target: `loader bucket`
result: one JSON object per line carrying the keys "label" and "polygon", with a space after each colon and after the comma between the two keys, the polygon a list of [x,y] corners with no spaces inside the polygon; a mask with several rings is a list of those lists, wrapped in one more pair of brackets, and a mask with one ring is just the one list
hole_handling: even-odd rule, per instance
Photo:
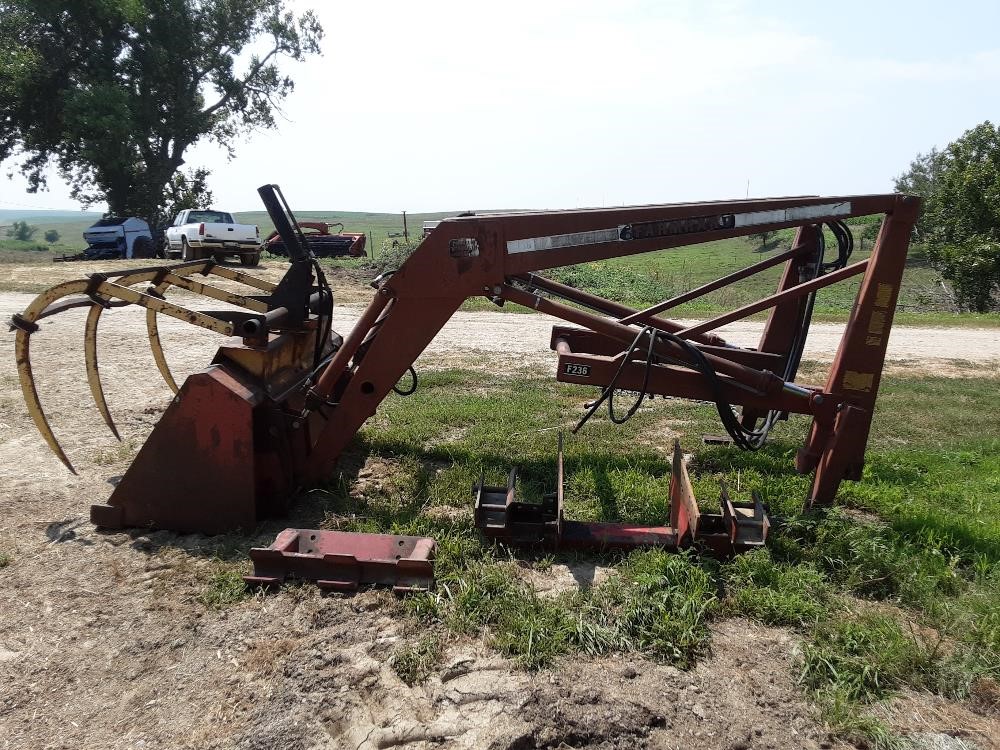
{"label": "loader bucket", "polygon": [[270,405],[261,388],[223,366],[214,365],[189,377],[154,429],[105,505],[92,505],[91,519],[95,525],[107,528],[141,527],[213,534],[239,529],[251,529],[263,518],[284,513],[284,499],[291,495],[290,465],[285,467],[272,442],[258,440],[272,432]]}

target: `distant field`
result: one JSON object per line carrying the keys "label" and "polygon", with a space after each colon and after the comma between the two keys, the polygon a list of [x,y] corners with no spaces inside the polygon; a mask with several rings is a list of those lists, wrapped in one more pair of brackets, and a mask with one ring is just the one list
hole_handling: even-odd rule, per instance
{"label": "distant field", "polygon": [[[38,261],[49,262],[52,255],[77,253],[84,249],[86,245],[82,238],[82,232],[101,216],[97,213],[44,211],[24,211],[0,210],[0,263],[10,262],[19,263]],[[21,242],[8,237],[8,231],[14,222],[24,220],[37,229],[31,240]],[[44,233],[51,229],[58,231],[60,236],[58,241],[50,244],[44,240]]]}
{"label": "distant field", "polygon": [[[547,272],[562,281],[639,308],[670,297],[754,263],[791,246],[792,231],[780,232],[763,253],[755,242],[748,239],[727,240],[575,266]],[[63,212],[26,212],[0,211],[0,263],[49,263],[54,255],[80,252],[85,246],[81,233],[98,215]],[[935,325],[1000,326],[1000,314],[975,315],[953,313],[935,271],[930,267],[921,248],[912,247],[901,291],[897,322]],[[366,232],[369,257],[376,262],[394,242],[403,243],[403,214],[309,210],[295,212],[300,221],[343,222],[345,232]],[[673,309],[674,317],[696,318],[709,316],[752,302],[775,291],[782,268],[777,266],[737,284]],[[849,314],[858,282],[853,280],[819,292],[815,313],[817,320],[844,320]],[[407,214],[410,241],[420,240],[422,222],[458,215],[459,211]],[[17,242],[6,237],[6,226],[22,218],[39,229],[30,242]],[[259,225],[262,237],[274,229],[265,211],[235,213],[237,221]],[[872,243],[860,241],[862,227],[854,227],[857,246],[852,262],[869,256]],[[330,262],[330,266],[365,271],[366,261],[339,259]],[[59,230],[60,240],[50,245],[42,238],[47,229]],[[830,242],[828,257],[835,252]],[[481,306],[479,302],[470,302],[471,307]]]}
{"label": "distant field", "polygon": [[[96,213],[46,212],[21,212],[0,210],[0,262],[49,262],[51,253],[57,254],[81,252],[86,246],[81,234],[101,215]],[[377,256],[386,240],[403,239],[403,220],[401,214],[324,211],[296,211],[296,217],[303,221],[343,222],[345,231],[367,233],[369,253],[373,247]],[[459,211],[406,215],[410,239],[419,239],[422,222],[456,215]],[[259,225],[262,238],[273,230],[273,225],[265,212],[236,212],[233,217],[239,222]],[[38,228],[33,238],[25,243],[8,238],[7,231],[13,222],[23,220]],[[44,240],[44,232],[55,228],[60,234],[60,240],[51,245]]]}

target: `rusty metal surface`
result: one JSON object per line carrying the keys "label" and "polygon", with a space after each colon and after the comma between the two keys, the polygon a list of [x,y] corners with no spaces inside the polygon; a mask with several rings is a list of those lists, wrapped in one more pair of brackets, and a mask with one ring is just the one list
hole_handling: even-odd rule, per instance
{"label": "rusty metal surface", "polygon": [[675,439],[673,444],[669,493],[669,517],[671,525],[677,537],[677,544],[697,538],[701,519],[701,514],[693,490],[679,441]]}
{"label": "rusty metal surface", "polygon": [[243,577],[247,583],[266,586],[277,586],[289,579],[314,580],[321,589],[335,591],[354,591],[364,585],[391,586],[396,594],[430,590],[433,585],[433,561],[436,545],[433,538],[382,534],[368,534],[306,529],[285,529],[268,548],[251,548],[249,555],[254,564],[253,574]]}
{"label": "rusty metal surface", "polygon": [[[636,391],[645,385],[646,393],[709,401],[715,398],[716,393],[700,374],[672,366],[654,364],[647,368],[644,362],[632,361],[622,366],[619,358],[602,355],[579,354],[568,348],[570,339],[559,339],[568,345],[560,350],[556,377],[557,381],[592,386],[608,386],[617,375],[616,388]],[[837,409],[837,401],[817,388],[806,387],[807,394],[783,391],[767,394],[750,391],[740,386],[739,382],[728,378],[719,378],[720,393],[730,404],[747,406],[758,409],[779,408],[791,412],[816,416],[822,421],[831,423]]]}
{"label": "rusty metal surface", "polygon": [[111,528],[140,527],[212,534],[251,529],[261,520],[256,509],[263,500],[257,496],[255,481],[254,413],[264,402],[263,394],[235,378],[222,367],[215,366],[188,378],[144,444],[105,505],[91,506],[91,520],[98,526]]}

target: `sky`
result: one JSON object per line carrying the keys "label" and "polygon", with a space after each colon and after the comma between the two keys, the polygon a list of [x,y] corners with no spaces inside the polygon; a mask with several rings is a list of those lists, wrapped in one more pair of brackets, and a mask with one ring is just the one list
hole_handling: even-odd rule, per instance
{"label": "sky", "polygon": [[[657,2],[601,1],[414,2],[293,0],[292,9],[315,8],[326,31],[323,56],[284,66],[297,83],[276,129],[238,141],[234,160],[210,142],[196,145],[185,154],[188,166],[208,166],[217,209],[237,211],[261,209],[255,187],[268,182],[279,183],[294,209],[409,212],[476,209],[589,207],[804,194],[842,195],[886,192],[917,153],[943,146],[983,120],[1000,121],[1000,2],[922,1],[661,0]],[[47,192],[31,195],[8,161],[0,167],[0,208],[79,208],[54,172]]]}

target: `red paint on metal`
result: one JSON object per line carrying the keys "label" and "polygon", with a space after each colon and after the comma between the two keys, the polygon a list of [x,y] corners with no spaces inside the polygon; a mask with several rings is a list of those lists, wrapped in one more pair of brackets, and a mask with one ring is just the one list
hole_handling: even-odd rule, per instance
{"label": "red paint on metal", "polygon": [[336,591],[353,591],[364,585],[378,585],[391,586],[396,594],[429,590],[433,585],[433,561],[436,545],[432,538],[382,534],[369,534],[307,529],[284,529],[268,548],[251,548],[250,555],[255,571],[243,579],[252,585],[277,586],[289,579],[314,580],[321,589]]}
{"label": "red paint on metal", "polygon": [[[515,287],[518,279],[541,269],[634,254],[786,227],[802,227],[797,244],[821,221],[879,213],[889,215],[870,259],[802,284],[791,284],[798,258],[790,258],[778,294],[679,332],[691,338],[724,381],[727,399],[758,411],[774,408],[813,414],[815,423],[797,465],[807,471],[818,466],[810,501],[829,503],[841,478],[859,478],[909,236],[920,201],[899,196],[857,196],[840,198],[799,198],[464,217],[442,221],[392,277],[381,280],[372,303],[309,388],[304,377],[282,378],[279,390],[268,376],[254,376],[230,361],[193,376],[164,416],[106,506],[94,506],[93,519],[102,526],[151,526],[212,533],[250,525],[281,509],[294,488],[327,480],[345,446],[465,299],[477,296],[524,305],[586,328],[588,332],[552,338],[564,361],[587,362],[604,376],[640,330]],[[823,406],[813,397],[783,393],[784,382],[773,374],[788,353],[777,334],[795,318],[780,311],[796,309],[805,293],[863,272],[857,304],[822,394]],[[719,341],[709,329],[772,306],[775,310],[758,350],[700,344]],[[701,399],[709,395],[698,374],[657,363],[656,392]],[[617,317],[636,316],[637,310],[536,278],[532,283]],[[526,251],[508,249],[511,241],[591,232],[609,240]],[[783,220],[722,229],[703,229],[705,216],[775,212]],[[683,234],[627,235],[632,226],[679,221]],[[689,351],[663,338],[654,343],[655,355],[691,364]],[[832,214],[791,220],[805,208],[830,205]],[[636,388],[641,364],[628,365],[625,382]],[[679,323],[655,320],[667,330],[678,330]],[[573,354],[579,338],[588,336],[580,354]],[[316,326],[315,315],[299,327]],[[280,356],[263,350],[261,357]],[[468,251],[452,253],[453,245]]]}
{"label": "red paint on metal", "polygon": [[91,506],[91,519],[96,525],[109,528],[138,527],[168,529],[184,532],[221,533],[239,528],[251,530],[260,519],[257,506],[265,500],[257,496],[254,472],[254,441],[253,414],[263,401],[263,394],[249,383],[241,382],[223,367],[213,366],[189,377],[150,435],[105,505]]}
{"label": "red paint on metal", "polygon": [[[545,290],[570,301],[575,302],[600,313],[621,318],[618,323],[629,324],[640,320],[645,324],[667,332],[676,333],[683,330],[684,326],[676,322],[656,317],[647,311],[637,311],[629,307],[534,274],[528,274],[517,279],[530,287]],[[715,334],[693,335],[692,340],[705,344],[725,347],[726,341]]]}

